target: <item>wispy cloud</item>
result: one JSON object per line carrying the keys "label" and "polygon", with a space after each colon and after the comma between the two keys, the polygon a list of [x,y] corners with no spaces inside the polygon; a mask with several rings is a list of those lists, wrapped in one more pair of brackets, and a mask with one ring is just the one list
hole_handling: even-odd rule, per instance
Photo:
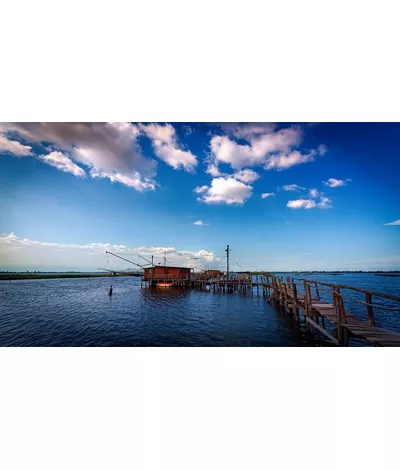
{"label": "wispy cloud", "polygon": [[310,188],[309,194],[311,198],[316,198],[320,195],[319,191],[315,188],[311,189]]}
{"label": "wispy cloud", "polygon": [[317,204],[314,200],[310,199],[305,199],[291,200],[287,202],[287,207],[291,208],[292,209],[309,209],[318,208],[325,209],[332,208],[331,201],[330,199],[325,197],[321,197],[319,202]]}
{"label": "wispy cloud", "polygon": [[209,188],[208,186],[204,185],[203,186],[199,186],[194,189],[193,191],[198,194],[200,194],[206,192]]}
{"label": "wispy cloud", "polygon": [[263,193],[261,194],[261,198],[264,199],[270,197],[275,196],[275,193],[271,192],[272,193]]}
{"label": "wispy cloud", "polygon": [[19,142],[15,140],[10,140],[4,135],[0,135],[0,153],[9,153],[15,156],[21,157],[22,156],[31,156],[33,155],[31,146],[23,145]]}
{"label": "wispy cloud", "polygon": [[285,191],[299,191],[307,189],[296,184],[289,184],[291,185],[286,185],[282,186],[282,189]]}
{"label": "wispy cloud", "polygon": [[192,223],[195,225],[200,226],[207,226],[210,224],[206,223],[205,224],[202,220],[198,220]]}
{"label": "wispy cloud", "polygon": [[400,225],[400,219],[399,219],[397,220],[396,220],[392,222],[384,224],[384,225],[389,226],[396,226]]}
{"label": "wispy cloud", "polygon": [[85,177],[85,172],[82,168],[77,165],[67,156],[61,152],[53,151],[46,155],[39,155],[38,158],[42,161],[64,172],[71,173],[76,176],[81,177]]}
{"label": "wispy cloud", "polygon": [[[103,243],[71,244],[37,241],[26,238],[21,238],[12,233],[7,234],[0,234],[0,266],[8,265],[21,266],[58,266],[64,269],[69,266],[80,266],[89,267],[95,270],[105,265],[107,259],[104,251],[110,251],[127,257],[132,261],[143,265],[143,261],[138,256],[139,254],[145,256],[163,257],[166,252],[170,261],[186,265],[197,264],[201,265],[204,261],[213,262],[217,260],[213,252],[202,249],[197,251],[183,250],[173,247],[147,247],[143,246],[133,247],[128,247],[122,244]],[[108,257],[109,263],[112,267],[118,265],[126,269],[130,265],[109,255]]]}
{"label": "wispy cloud", "polygon": [[340,187],[345,185],[350,182],[351,182],[351,179],[341,180],[342,179],[330,178],[327,181],[323,182],[324,184],[325,185],[332,188]]}
{"label": "wispy cloud", "polygon": [[277,155],[272,155],[266,163],[265,168],[266,170],[273,169],[282,170],[287,169],[293,166],[310,162],[314,161],[317,156],[325,154],[326,150],[326,146],[321,146],[316,150],[312,150],[307,153],[302,153],[298,150],[294,150],[287,154]]}

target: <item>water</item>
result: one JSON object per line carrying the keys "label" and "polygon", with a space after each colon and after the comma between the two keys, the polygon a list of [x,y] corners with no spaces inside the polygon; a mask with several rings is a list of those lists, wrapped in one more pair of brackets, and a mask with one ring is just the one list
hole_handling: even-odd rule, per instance
{"label": "water", "polygon": [[[310,346],[330,344],[321,337],[311,335],[306,329],[304,322],[297,322],[293,316],[284,313],[257,295],[220,294],[187,289],[141,289],[139,278],[127,277],[116,277],[111,280],[107,278],[25,280],[17,281],[0,281],[0,346]],[[339,276],[312,276],[316,279],[367,288],[399,296],[400,278],[391,278],[354,274]],[[378,326],[396,327],[400,332],[400,312],[388,313],[376,311]],[[108,292],[111,282],[113,286],[113,296],[109,299]]]}

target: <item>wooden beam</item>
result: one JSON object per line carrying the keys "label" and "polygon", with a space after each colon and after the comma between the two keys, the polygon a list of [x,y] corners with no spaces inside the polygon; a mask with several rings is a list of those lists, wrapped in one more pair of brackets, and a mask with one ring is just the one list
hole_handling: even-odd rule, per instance
{"label": "wooden beam", "polygon": [[334,344],[339,345],[339,341],[335,338],[322,327],[311,319],[310,317],[306,317],[306,321],[312,325],[312,326],[318,330],[334,343]]}

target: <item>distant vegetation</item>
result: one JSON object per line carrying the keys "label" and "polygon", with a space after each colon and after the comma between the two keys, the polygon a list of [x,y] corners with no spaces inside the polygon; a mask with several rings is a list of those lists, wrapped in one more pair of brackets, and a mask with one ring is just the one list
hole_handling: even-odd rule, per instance
{"label": "distant vegetation", "polygon": [[0,280],[16,280],[39,279],[45,279],[68,278],[78,278],[101,277],[106,277],[110,276],[110,273],[81,273],[77,272],[53,273],[35,272],[31,273],[28,272],[24,273],[0,272]]}

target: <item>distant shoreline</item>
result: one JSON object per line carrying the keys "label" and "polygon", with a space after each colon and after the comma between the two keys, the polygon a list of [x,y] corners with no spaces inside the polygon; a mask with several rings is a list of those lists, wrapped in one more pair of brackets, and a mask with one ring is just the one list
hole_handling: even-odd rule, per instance
{"label": "distant shoreline", "polygon": [[[72,278],[80,278],[103,277],[115,277],[108,273],[0,273],[0,280],[8,281],[13,280],[21,280],[44,279]],[[115,274],[119,277],[133,276],[134,275],[128,274]]]}

